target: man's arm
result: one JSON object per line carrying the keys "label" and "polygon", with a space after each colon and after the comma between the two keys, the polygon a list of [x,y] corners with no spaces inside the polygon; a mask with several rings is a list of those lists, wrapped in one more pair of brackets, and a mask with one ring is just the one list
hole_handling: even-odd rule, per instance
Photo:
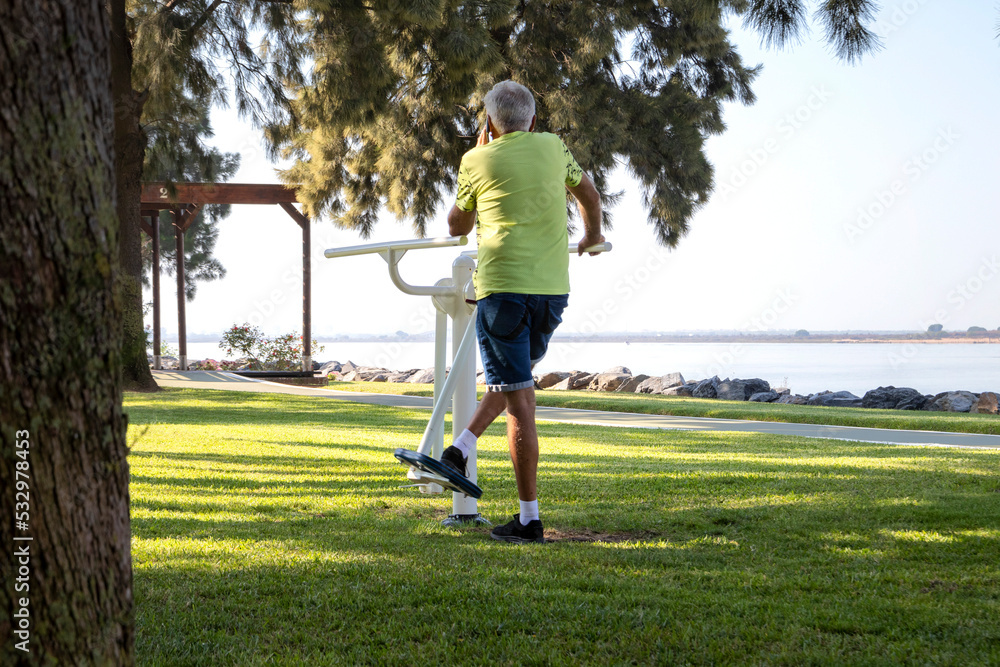
{"label": "man's arm", "polygon": [[[600,195],[588,174],[584,173],[580,183],[574,187],[566,186],[577,200],[583,221],[585,235],[578,245],[579,250],[578,254],[582,255],[585,248],[601,243],[605,240],[601,233],[602,209]],[[589,253],[594,256],[599,253]]]}
{"label": "man's arm", "polygon": [[[448,216],[448,220],[449,232],[451,236],[463,236],[468,234],[474,229],[476,218],[476,211],[475,207],[470,211],[465,211],[454,205]],[[487,116],[487,123],[483,128],[478,137],[476,146],[479,147],[488,144],[490,140],[490,128],[489,119]],[[459,194],[461,198],[463,190],[462,186],[463,178],[464,158],[463,163],[460,167],[459,174]]]}
{"label": "man's arm", "polygon": [[476,209],[467,212],[460,209],[454,205],[448,216],[449,234],[453,236],[463,236],[468,234],[474,229],[476,218]]}

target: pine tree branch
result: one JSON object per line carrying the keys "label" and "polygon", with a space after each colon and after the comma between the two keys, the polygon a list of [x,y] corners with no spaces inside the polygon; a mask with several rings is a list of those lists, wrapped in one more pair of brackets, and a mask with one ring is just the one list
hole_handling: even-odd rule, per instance
{"label": "pine tree branch", "polygon": [[504,28],[499,28],[489,31],[490,36],[498,46],[502,57],[507,75],[507,79],[511,77],[512,71],[510,63],[510,41],[516,26],[524,20],[526,9],[526,0],[521,0],[516,11],[513,19],[509,25]]}
{"label": "pine tree branch", "polygon": [[190,34],[189,39],[193,38],[193,37],[204,24],[219,5],[223,4],[224,0],[215,0],[192,25],[189,31]]}
{"label": "pine tree branch", "polygon": [[[185,0],[170,0],[165,3],[161,9],[161,12],[165,13],[173,10],[178,6],[187,1]],[[294,0],[257,0],[260,2],[268,4],[285,4],[289,5],[293,4]]]}

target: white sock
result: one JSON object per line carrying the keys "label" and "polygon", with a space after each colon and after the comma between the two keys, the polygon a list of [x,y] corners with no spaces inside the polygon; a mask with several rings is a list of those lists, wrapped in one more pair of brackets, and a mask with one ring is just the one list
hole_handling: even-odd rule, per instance
{"label": "white sock", "polygon": [[453,440],[453,445],[461,451],[464,457],[468,458],[468,457],[475,446],[478,438],[466,428],[458,437]]}
{"label": "white sock", "polygon": [[522,525],[527,525],[530,521],[539,519],[538,501],[537,500],[527,501],[519,500],[520,510],[519,520]]}

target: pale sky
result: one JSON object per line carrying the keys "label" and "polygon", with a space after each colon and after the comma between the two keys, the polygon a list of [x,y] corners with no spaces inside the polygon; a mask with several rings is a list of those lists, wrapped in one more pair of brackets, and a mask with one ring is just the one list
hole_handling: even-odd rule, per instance
{"label": "pale sky", "polygon": [[[884,3],[877,26],[886,48],[853,67],[837,61],[819,38],[819,26],[798,45],[779,52],[761,49],[756,36],[736,29],[735,38],[745,62],[765,65],[754,86],[759,101],[754,106],[727,105],[727,132],[708,141],[706,153],[716,168],[716,193],[691,222],[691,231],[675,251],[658,251],[636,187],[623,172],[614,185],[625,192],[613,230],[605,233],[615,250],[604,256],[571,260],[572,294],[561,332],[725,329],[916,330],[938,321],[948,330],[1000,326],[1000,188],[996,182],[1000,150],[1000,42],[996,38],[997,7],[990,1],[899,0]],[[224,280],[199,285],[197,298],[186,305],[188,333],[218,332],[248,320],[272,335],[301,329],[301,237],[297,225],[278,207],[236,206],[221,224],[215,254],[229,272]],[[401,295],[390,283],[384,262],[376,255],[326,260],[324,248],[413,237],[411,227],[386,216],[369,242],[320,220],[313,227],[313,334],[418,332],[432,328],[428,298]],[[273,166],[265,159],[259,133],[229,110],[216,110],[212,117],[219,149],[242,154],[242,167],[232,182],[277,182]],[[449,274],[457,249],[411,252],[400,264],[405,280],[428,285]],[[165,275],[161,282],[163,327],[176,332],[176,284]],[[445,235],[449,199],[430,235]]]}

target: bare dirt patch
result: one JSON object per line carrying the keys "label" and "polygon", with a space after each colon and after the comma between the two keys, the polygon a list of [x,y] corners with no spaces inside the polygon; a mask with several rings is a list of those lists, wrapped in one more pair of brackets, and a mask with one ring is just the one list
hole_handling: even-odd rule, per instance
{"label": "bare dirt patch", "polygon": [[604,533],[587,530],[560,530],[545,528],[546,542],[569,542],[602,543],[643,542],[651,542],[662,538],[661,534],[650,531],[643,531],[612,533]]}
{"label": "bare dirt patch", "polygon": [[967,585],[962,586],[951,582],[947,582],[934,579],[925,587],[920,589],[920,593],[925,594],[936,592],[941,592],[952,593],[964,589],[972,588]]}

